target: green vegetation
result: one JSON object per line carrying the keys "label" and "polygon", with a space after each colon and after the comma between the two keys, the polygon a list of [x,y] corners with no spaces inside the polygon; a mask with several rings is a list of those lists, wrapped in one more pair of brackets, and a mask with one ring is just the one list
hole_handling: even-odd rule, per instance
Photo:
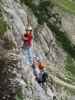
{"label": "green vegetation", "polygon": [[19,0],[22,2],[20,3],[25,3],[26,5],[30,7],[32,3],[32,0]]}
{"label": "green vegetation", "polygon": [[[4,33],[6,32],[8,27],[9,27],[7,23],[4,19],[3,14],[2,16],[2,12],[0,12],[0,39],[4,40],[4,48],[7,49],[13,49],[11,48],[16,47],[12,40],[11,41],[7,38],[9,37],[4,37]],[[0,11],[1,11],[1,10],[0,9]]]}
{"label": "green vegetation", "polygon": [[64,50],[72,57],[75,59],[75,45],[72,44],[69,38],[68,38],[66,33],[59,30],[59,28],[54,25],[50,24],[52,23],[47,22],[47,25],[50,27],[54,34],[56,39],[61,45]]}
{"label": "green vegetation", "polygon": [[[67,81],[73,82],[75,82],[75,60],[69,56],[67,56],[67,58],[65,62],[65,76],[67,79]],[[75,84],[75,83],[74,83],[74,84]]]}
{"label": "green vegetation", "polygon": [[21,87],[18,87],[16,93],[16,100],[23,100],[23,97],[22,94],[23,96],[22,91]]}
{"label": "green vegetation", "polygon": [[20,96],[16,95],[16,100],[23,100]]}
{"label": "green vegetation", "polygon": [[4,32],[8,31],[7,30],[7,26],[8,26],[6,22],[5,20],[4,22],[4,18],[2,14],[1,7],[0,10],[0,38],[2,38],[4,34]]}
{"label": "green vegetation", "polygon": [[0,19],[0,37],[2,37],[5,31],[6,33],[7,30],[7,24],[4,20],[3,16],[1,16]]}
{"label": "green vegetation", "polygon": [[75,2],[72,0],[53,0],[54,3],[58,6],[64,9],[65,10],[75,14]]}
{"label": "green vegetation", "polygon": [[7,31],[7,26],[8,26],[5,20],[4,19],[3,15],[2,14],[1,7],[0,10],[0,38],[4,33],[5,32]]}

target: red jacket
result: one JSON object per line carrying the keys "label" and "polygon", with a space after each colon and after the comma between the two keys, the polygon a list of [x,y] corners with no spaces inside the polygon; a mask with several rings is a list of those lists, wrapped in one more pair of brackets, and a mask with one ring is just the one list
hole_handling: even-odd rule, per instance
{"label": "red jacket", "polygon": [[24,34],[24,44],[27,46],[32,46],[32,33],[27,33],[29,34]]}

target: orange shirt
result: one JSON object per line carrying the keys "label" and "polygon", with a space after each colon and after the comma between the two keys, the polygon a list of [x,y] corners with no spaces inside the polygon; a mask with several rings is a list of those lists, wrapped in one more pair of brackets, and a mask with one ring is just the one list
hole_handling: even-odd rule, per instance
{"label": "orange shirt", "polygon": [[42,63],[39,63],[38,66],[39,69],[42,70],[46,67],[46,65]]}

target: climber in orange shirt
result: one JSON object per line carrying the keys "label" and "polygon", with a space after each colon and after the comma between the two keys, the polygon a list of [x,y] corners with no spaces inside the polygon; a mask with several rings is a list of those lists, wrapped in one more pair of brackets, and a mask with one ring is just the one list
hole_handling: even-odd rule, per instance
{"label": "climber in orange shirt", "polygon": [[42,63],[40,59],[39,59],[35,61],[37,63],[33,63],[32,68],[33,68],[33,72],[35,76],[35,78],[40,85],[42,85],[47,81],[48,75],[48,74],[45,70],[45,69],[47,65],[43,63]]}

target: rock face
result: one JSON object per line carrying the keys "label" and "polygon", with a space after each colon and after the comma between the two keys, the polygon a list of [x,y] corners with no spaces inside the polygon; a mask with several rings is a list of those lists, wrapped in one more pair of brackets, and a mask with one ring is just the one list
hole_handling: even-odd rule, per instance
{"label": "rock face", "polygon": [[[5,76],[0,78],[1,79],[2,79],[0,84],[1,88],[0,92],[1,96],[0,95],[0,100],[54,100],[53,97],[54,96],[55,96],[59,99],[57,100],[61,100],[61,97],[63,97],[63,100],[66,100],[64,96],[68,94],[61,91],[64,91],[63,87],[58,87],[57,86],[56,87],[54,81],[51,85],[51,83],[53,79],[56,75],[64,77],[64,68],[63,66],[64,62],[64,58],[65,54],[63,50],[57,46],[56,41],[51,31],[47,26],[45,22],[43,26],[38,25],[37,19],[35,17],[32,12],[29,11],[31,10],[27,8],[27,6],[21,5],[19,1],[11,0],[3,0],[2,2],[2,6],[5,12],[4,15],[5,18],[10,27],[10,31],[8,34],[8,38],[12,40],[16,45],[16,49],[8,50],[4,49],[4,47],[3,46],[3,50],[5,50],[5,53],[1,54],[0,59],[0,73],[2,73],[2,75],[6,74]],[[33,72],[31,66],[27,65],[27,63],[25,62],[23,62],[25,55],[23,55],[22,48],[21,48],[23,43],[22,39],[22,35],[25,31],[25,30],[27,23],[27,15],[30,13],[31,13],[32,20],[32,24],[34,31],[34,38],[33,47],[34,55],[41,56],[39,57],[43,60],[45,60],[48,62],[48,66],[47,70],[50,76],[48,82],[47,87],[43,88],[33,79]],[[2,84],[2,80],[4,80],[4,84]],[[3,87],[2,89],[3,86],[4,88],[3,93],[2,91]],[[6,87],[4,87],[4,86],[9,85]]]}
{"label": "rock face", "polygon": [[11,100],[9,99],[14,100],[15,100],[15,93],[16,95],[15,86],[16,86],[14,82],[14,78],[15,78],[17,74],[16,70],[17,72],[17,65],[18,59],[16,58],[18,58],[16,54],[14,54],[11,52],[5,51],[7,50],[2,50],[2,54],[0,51],[1,55],[0,53],[0,99],[3,100]]}

